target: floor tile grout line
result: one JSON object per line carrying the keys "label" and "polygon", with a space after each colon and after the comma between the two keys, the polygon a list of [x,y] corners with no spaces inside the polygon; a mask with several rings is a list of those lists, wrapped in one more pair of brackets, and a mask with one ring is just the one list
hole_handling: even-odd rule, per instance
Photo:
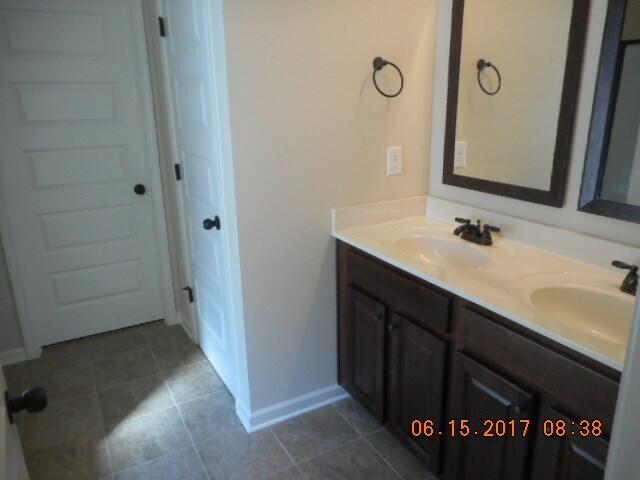
{"label": "floor tile grout line", "polygon": [[152,459],[144,461],[135,465],[117,471],[113,473],[111,477],[108,476],[104,479],[115,479],[115,477],[126,472],[151,464],[156,461],[163,459],[177,453],[185,452],[194,448],[190,445],[183,448],[178,449],[161,455]]}
{"label": "floor tile grout line", "polygon": [[[100,400],[101,394],[113,388],[121,387],[146,379],[159,376],[163,383],[166,384],[164,376],[165,370],[161,369],[151,346],[148,335],[143,334],[144,345],[143,348],[147,349],[152,356],[157,370],[154,374],[143,376],[103,390],[98,389],[97,378],[95,371],[94,364],[101,360],[109,358],[109,356],[95,359],[91,356],[89,339],[94,336],[91,336],[69,341],[70,342],[78,342],[81,346],[81,354],[85,359],[90,375],[90,392],[95,395],[96,404],[99,426],[99,431],[102,435],[102,442],[104,442],[104,447],[110,472],[105,476],[101,476],[100,479],[115,479],[116,475],[124,470],[116,471],[109,443],[102,404]],[[156,413],[173,408],[177,410],[180,416],[180,412],[177,403],[171,394],[169,387],[165,385],[171,395],[173,406],[149,413],[136,416],[136,418]],[[30,360],[26,360],[17,364],[24,364],[21,374],[21,380],[25,380],[27,376],[26,366]],[[76,367],[75,366],[65,367],[53,368],[50,373],[57,373]],[[182,422],[191,440],[191,445],[185,448],[194,449],[195,445],[181,416],[180,417]],[[117,352],[110,356],[129,353],[140,348],[131,348],[126,350]],[[191,364],[180,365],[167,370],[174,370],[194,364],[199,362],[194,362]],[[164,455],[146,462],[128,468],[131,468],[148,463],[163,457]],[[208,477],[208,473],[202,464],[206,476]],[[121,329],[134,328],[138,328],[138,326]],[[167,455],[176,452],[171,452],[165,455]],[[195,453],[199,455],[197,449]]]}
{"label": "floor tile grout line", "polygon": [[[170,410],[175,408],[179,410],[179,407],[191,402],[201,400],[207,397],[225,390],[224,387],[207,393],[184,402],[178,402],[175,398],[172,391],[165,378],[160,378],[167,389],[172,401],[172,405],[147,412],[141,413],[128,417],[130,419],[138,419]],[[109,388],[102,391],[97,392],[99,401],[102,393],[106,392],[112,389],[121,388],[137,382],[150,379],[161,375],[161,373],[154,374],[138,378]]]}
{"label": "floor tile grout line", "polygon": [[[286,447],[280,439],[275,431],[270,427],[269,429],[278,442],[292,462],[292,467],[288,467],[290,468],[294,468],[299,472],[303,479],[304,480],[306,480],[307,477],[291,455]],[[283,472],[285,471],[284,469]]]}
{"label": "floor tile grout line", "polygon": [[372,449],[374,453],[378,455],[383,462],[393,471],[400,480],[404,480],[404,478],[396,469],[386,457],[380,452],[375,447],[368,439],[368,438],[363,436],[363,439],[368,446]]}
{"label": "floor tile grout line", "polygon": [[[148,341],[147,337],[143,335],[152,359],[157,371],[153,374],[144,376],[133,380],[128,381],[114,387],[112,388],[120,388],[145,379],[149,379],[155,377],[159,377],[170,396],[172,404],[170,407],[163,408],[152,412],[145,413],[131,417],[137,420],[144,417],[156,414],[173,409],[175,410],[180,418],[182,424],[188,435],[189,433],[182,418],[178,407],[169,387],[166,382],[152,348],[148,345]],[[188,449],[194,448],[192,439],[190,437],[191,444],[183,449],[179,449],[173,452],[169,452],[144,462],[116,471],[112,461],[112,469],[113,479],[117,475],[127,470],[135,468],[140,466],[149,464],[173,453]]]}
{"label": "floor tile grout line", "polygon": [[278,443],[284,451],[290,460],[293,466],[296,466],[296,462],[293,457],[288,450],[275,431],[270,426],[269,430]]}
{"label": "floor tile grout line", "polygon": [[296,464],[294,467],[300,474],[303,480],[306,480],[308,478],[300,467],[300,466]]}
{"label": "floor tile grout line", "polygon": [[[203,458],[190,431],[182,414],[181,410],[169,385],[167,384],[166,386],[181,422],[186,432],[191,444],[191,449],[192,447],[199,460],[200,465],[202,469],[207,480],[212,480]],[[157,358],[155,352],[151,348],[151,353],[157,368],[160,369],[160,366]]]}
{"label": "floor tile grout line", "polygon": [[[393,466],[373,445],[368,439],[366,435],[358,430],[346,416],[342,414],[336,406],[337,402],[332,404],[331,404],[337,413],[359,434],[361,439],[371,448],[396,475],[399,479],[404,480],[402,476]],[[380,430],[377,430],[367,435],[371,435],[375,433]]]}
{"label": "floor tile grout line", "polygon": [[340,412],[336,406],[337,402],[331,404],[331,406],[338,415],[339,416],[354,430],[359,437],[364,437],[364,434],[357,428],[352,423],[347,417]]}
{"label": "floor tile grout line", "polygon": [[[221,392],[228,391],[225,387],[223,387],[218,389],[210,391],[204,394],[196,396],[193,397],[188,400],[182,401],[175,400],[176,404],[179,405],[185,405],[185,404],[201,400],[207,397]],[[168,388],[171,389],[171,388],[168,384]]]}
{"label": "floor tile grout line", "polygon": [[356,437],[339,444],[328,450],[318,454],[311,457],[305,458],[298,462],[291,456],[273,428],[274,427],[268,427],[272,432],[283,448],[287,454],[291,459],[296,467],[300,470],[299,466],[305,463],[316,459],[333,451],[351,444],[363,438],[359,431],[352,426],[348,421],[342,417],[335,407],[335,403],[328,406],[333,407],[336,412],[340,417],[344,419],[349,426],[356,433]]}
{"label": "floor tile grout line", "polygon": [[[105,447],[106,453],[110,468],[112,478],[115,478],[115,468],[112,457],[110,445],[104,418],[104,415],[100,398],[100,394],[98,390],[96,377],[92,362],[89,362],[90,366],[92,382],[96,397],[98,411],[99,413],[99,418],[101,425],[102,433],[104,437]],[[105,478],[109,478],[108,476]]]}
{"label": "floor tile grout line", "polygon": [[[170,388],[170,386],[166,380],[166,374],[174,370],[164,370],[160,369],[155,373],[146,375],[130,380],[102,389],[98,389],[98,394],[100,395],[111,390],[122,388],[126,387],[138,382],[158,377],[165,383],[167,383],[167,387]],[[191,399],[183,401],[175,400],[176,404],[182,404],[197,400],[207,396],[208,395],[225,390],[225,386],[223,386],[205,394],[196,396]],[[206,361],[202,361],[191,364],[184,365],[187,367],[194,365],[197,363],[209,363]],[[153,362],[157,365],[157,362]]]}
{"label": "floor tile grout line", "polygon": [[[181,411],[177,405],[176,407],[177,413],[185,429],[189,439],[191,443],[191,447],[192,447],[199,460],[200,464],[207,479],[211,480],[210,475],[203,458],[191,433],[187,426]],[[169,394],[173,397],[172,393]]]}
{"label": "floor tile grout line", "polygon": [[357,437],[342,443],[341,443],[323,452],[308,458],[303,459],[294,465],[299,466],[311,461],[315,460],[340,448],[343,448],[363,439],[361,437]]}

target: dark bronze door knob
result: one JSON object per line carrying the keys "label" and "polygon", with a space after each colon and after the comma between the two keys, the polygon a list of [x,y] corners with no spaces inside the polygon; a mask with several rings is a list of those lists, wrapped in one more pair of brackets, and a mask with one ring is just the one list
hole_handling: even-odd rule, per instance
{"label": "dark bronze door knob", "polygon": [[134,192],[138,195],[143,195],[146,193],[146,189],[145,185],[141,184],[137,184],[134,188]]}
{"label": "dark bronze door knob", "polygon": [[203,228],[206,230],[211,230],[215,228],[220,231],[221,225],[220,220],[218,216],[216,216],[213,220],[209,218],[205,219],[203,222]]}
{"label": "dark bronze door knob", "polygon": [[14,422],[13,416],[21,411],[25,410],[31,413],[37,413],[45,409],[48,404],[47,394],[44,388],[40,387],[34,387],[24,392],[22,395],[13,396],[9,391],[5,392],[6,409],[10,423]]}

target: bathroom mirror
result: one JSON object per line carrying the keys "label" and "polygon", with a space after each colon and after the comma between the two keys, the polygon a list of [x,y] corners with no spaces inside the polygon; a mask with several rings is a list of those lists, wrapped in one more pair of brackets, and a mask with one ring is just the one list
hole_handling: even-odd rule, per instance
{"label": "bathroom mirror", "polygon": [[601,53],[599,70],[579,207],[583,211],[640,223],[640,0],[610,0]]}
{"label": "bathroom mirror", "polygon": [[562,206],[570,155],[575,113],[589,11],[589,0],[453,0],[448,99],[443,182],[451,185],[553,206]]}

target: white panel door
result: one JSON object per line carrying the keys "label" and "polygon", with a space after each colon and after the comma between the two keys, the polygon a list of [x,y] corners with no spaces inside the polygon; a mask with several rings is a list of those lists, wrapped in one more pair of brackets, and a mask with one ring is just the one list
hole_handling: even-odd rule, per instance
{"label": "white panel door", "polygon": [[4,393],[6,389],[5,378],[1,367],[0,370],[0,480],[28,480],[28,475],[23,453],[18,434],[17,428],[9,422],[6,410]]}
{"label": "white panel door", "polygon": [[[196,304],[199,342],[204,352],[230,390],[234,393],[236,370],[230,302],[228,246],[224,236],[225,220],[223,209],[220,136],[214,76],[214,57],[210,5],[207,0],[164,0],[162,5],[167,24],[167,37],[164,43],[164,60],[167,73],[167,86],[171,107],[175,161],[182,165],[184,176],[182,186],[185,225]],[[217,220],[221,222],[220,228],[206,228],[204,222]]]}
{"label": "white panel door", "polygon": [[17,252],[35,343],[40,346],[163,318],[164,312],[161,284],[153,200],[149,190],[142,196],[133,192],[136,183],[151,188],[155,160],[147,147],[148,131],[141,88],[147,89],[137,74],[132,8],[141,4],[127,0],[0,0],[0,98],[1,186],[6,204],[1,207],[8,219]]}

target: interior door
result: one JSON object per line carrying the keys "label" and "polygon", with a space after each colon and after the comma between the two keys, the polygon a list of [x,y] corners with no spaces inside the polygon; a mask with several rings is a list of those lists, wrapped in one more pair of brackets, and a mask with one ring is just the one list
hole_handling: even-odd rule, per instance
{"label": "interior door", "polygon": [[153,170],[159,168],[148,145],[150,131],[141,90],[151,88],[141,80],[135,52],[144,47],[136,44],[132,12],[141,2],[125,0],[0,0],[0,125],[3,204],[16,253],[35,343],[40,346],[162,318],[164,313],[158,252],[158,234],[154,219],[154,201],[150,192]]}
{"label": "interior door", "polygon": [[174,159],[181,166],[182,178],[179,187],[182,193],[184,225],[188,242],[190,273],[193,285],[200,346],[232,393],[235,389],[235,358],[231,312],[231,293],[228,277],[229,267],[228,246],[226,242],[222,178],[222,156],[215,79],[215,55],[211,6],[208,0],[162,0],[161,5],[167,35],[163,43],[163,61],[166,73],[167,94],[170,100],[173,133]]}
{"label": "interior door", "polygon": [[28,475],[21,445],[16,427],[9,422],[5,406],[5,398],[6,384],[2,368],[0,368],[0,480],[28,480]]}

